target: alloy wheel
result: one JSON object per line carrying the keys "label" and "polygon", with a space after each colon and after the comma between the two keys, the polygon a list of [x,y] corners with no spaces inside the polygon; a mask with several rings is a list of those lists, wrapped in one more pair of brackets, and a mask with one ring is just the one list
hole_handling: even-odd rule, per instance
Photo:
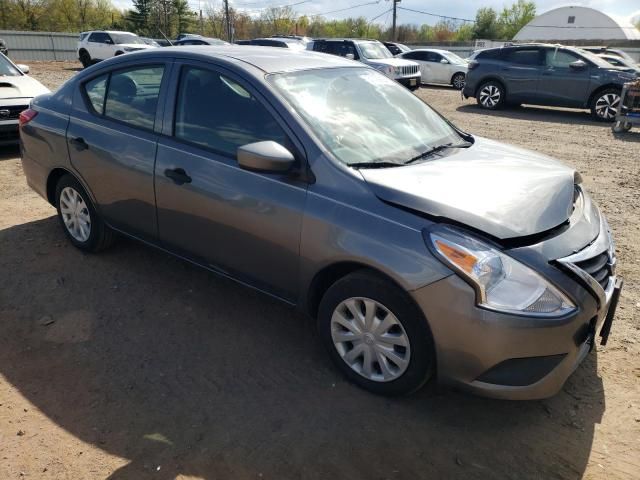
{"label": "alloy wheel", "polygon": [[331,320],[331,333],[334,346],[342,359],[351,369],[369,380],[377,382],[388,382],[399,378],[406,370],[409,365],[411,352],[409,339],[402,325],[396,316],[387,308],[377,301],[363,297],[351,297],[343,301],[335,308]]}
{"label": "alloy wheel", "polygon": [[464,88],[465,84],[465,76],[463,75],[457,74],[459,75],[454,76],[453,83],[453,85],[456,89],[461,90]]}
{"label": "alloy wheel", "polygon": [[620,95],[613,93],[608,93],[598,98],[595,105],[595,111],[598,117],[607,120],[611,120],[615,118],[620,100]]}
{"label": "alloy wheel", "polygon": [[71,236],[79,242],[85,242],[89,239],[91,232],[91,217],[87,205],[81,195],[73,187],[65,187],[60,194],[60,211],[65,227]]}
{"label": "alloy wheel", "polygon": [[480,96],[480,100],[483,106],[490,108],[493,108],[498,105],[501,99],[501,93],[498,87],[494,85],[486,85],[481,89]]}

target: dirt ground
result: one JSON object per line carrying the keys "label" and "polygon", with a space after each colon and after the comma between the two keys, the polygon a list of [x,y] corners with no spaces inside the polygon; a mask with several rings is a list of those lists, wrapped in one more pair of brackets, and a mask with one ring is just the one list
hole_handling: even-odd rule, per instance
{"label": "dirt ground", "polygon": [[[487,114],[449,88],[422,88],[418,94],[463,128],[475,134],[515,144],[558,157],[581,171],[588,189],[607,214],[617,241],[619,271],[626,283],[609,344],[592,352],[555,398],[532,402],[503,402],[427,388],[408,398],[390,399],[373,396],[347,383],[330,363],[315,336],[311,321],[273,300],[132,241],[122,241],[101,255],[85,255],[66,242],[52,207],[26,187],[16,149],[0,150],[0,479],[88,479],[405,479],[476,478],[547,479],[559,478],[622,479],[640,477],[640,129],[616,138],[608,126],[592,122],[587,113],[528,107]],[[76,72],[78,64],[31,62],[32,75],[53,89]]]}

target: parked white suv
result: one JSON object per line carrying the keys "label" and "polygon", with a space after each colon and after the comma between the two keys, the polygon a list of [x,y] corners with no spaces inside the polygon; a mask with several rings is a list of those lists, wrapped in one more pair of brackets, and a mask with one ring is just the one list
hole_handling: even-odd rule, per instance
{"label": "parked white suv", "polygon": [[308,50],[331,54],[357,60],[374,68],[412,90],[419,88],[421,83],[420,67],[416,62],[394,57],[382,43],[376,40],[354,39],[317,39],[307,45]]}
{"label": "parked white suv", "polygon": [[141,50],[152,48],[158,48],[144,42],[144,40],[133,33],[121,31],[90,31],[80,33],[79,41],[77,48],[79,60],[85,68],[98,61],[103,60],[126,53]]}
{"label": "parked white suv", "polygon": [[400,53],[397,57],[417,62],[420,66],[423,83],[434,83],[451,85],[458,90],[462,90],[465,84],[466,76],[468,69],[468,62],[454,53],[446,50],[432,49],[416,49],[411,51]]}

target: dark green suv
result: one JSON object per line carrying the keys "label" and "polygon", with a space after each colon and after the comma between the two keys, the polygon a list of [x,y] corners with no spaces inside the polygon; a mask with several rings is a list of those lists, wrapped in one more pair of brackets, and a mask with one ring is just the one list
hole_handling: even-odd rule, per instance
{"label": "dark green suv", "polygon": [[586,109],[590,109],[594,118],[603,121],[613,121],[620,99],[620,95],[623,84],[636,78],[634,74],[625,73],[621,68],[615,67],[594,54],[580,49],[556,45],[538,44],[522,44],[479,51],[473,55],[469,64],[465,87],[463,91],[465,98],[475,97],[481,107],[488,109],[497,109],[509,104],[529,104]]}

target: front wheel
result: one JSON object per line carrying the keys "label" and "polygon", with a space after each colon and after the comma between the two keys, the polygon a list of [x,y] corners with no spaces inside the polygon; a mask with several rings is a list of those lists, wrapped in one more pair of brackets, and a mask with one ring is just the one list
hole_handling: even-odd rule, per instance
{"label": "front wheel", "polygon": [[606,89],[594,96],[591,107],[591,114],[597,121],[610,122],[614,121],[616,116],[618,107],[621,99],[621,92],[617,89],[612,88],[610,89]]}
{"label": "front wheel", "polygon": [[82,50],[79,54],[79,59],[84,68],[87,68],[93,63],[89,54],[86,50]]}
{"label": "front wheel", "polygon": [[477,103],[483,108],[493,110],[501,108],[505,102],[505,91],[503,86],[499,83],[495,81],[488,81],[480,86],[476,95]]}
{"label": "front wheel", "polygon": [[323,342],[336,366],[353,382],[371,392],[384,395],[402,395],[412,393],[421,387],[432,377],[434,370],[434,358],[432,337],[424,317],[406,293],[394,284],[363,269],[337,281],[324,295],[319,308],[318,329]]}
{"label": "front wheel", "polygon": [[56,206],[60,222],[66,235],[74,246],[85,251],[96,252],[107,248],[113,241],[113,232],[101,219],[95,209],[89,197],[80,183],[70,175],[64,175],[58,182],[56,189]]}
{"label": "front wheel", "polygon": [[455,89],[460,90],[464,89],[466,77],[464,73],[457,73],[453,76],[452,81],[452,85]]}

